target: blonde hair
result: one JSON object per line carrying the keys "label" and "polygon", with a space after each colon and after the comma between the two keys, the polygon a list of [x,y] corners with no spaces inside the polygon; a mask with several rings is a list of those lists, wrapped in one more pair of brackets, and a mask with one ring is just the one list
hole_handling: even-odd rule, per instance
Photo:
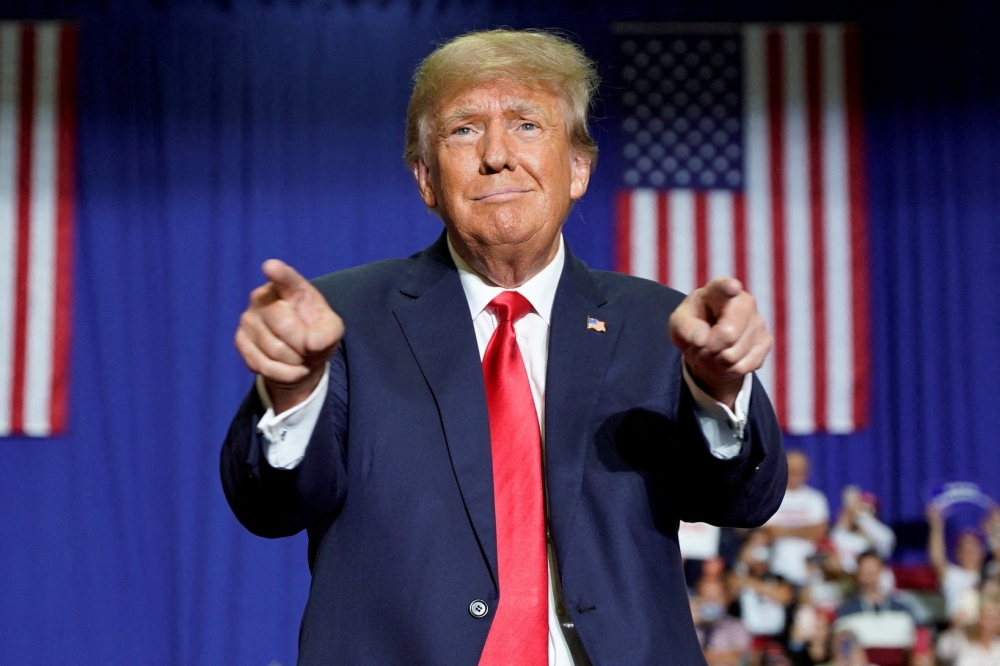
{"label": "blonde hair", "polygon": [[409,168],[419,159],[427,160],[429,122],[438,100],[465,87],[501,78],[507,78],[528,86],[544,86],[561,97],[566,105],[569,119],[568,130],[571,147],[590,159],[591,171],[596,166],[597,146],[590,134],[587,121],[589,108],[599,82],[595,65],[584,53],[580,47],[565,37],[548,31],[497,29],[468,33],[448,41],[433,51],[417,68],[414,75],[414,85],[407,112],[404,160]]}

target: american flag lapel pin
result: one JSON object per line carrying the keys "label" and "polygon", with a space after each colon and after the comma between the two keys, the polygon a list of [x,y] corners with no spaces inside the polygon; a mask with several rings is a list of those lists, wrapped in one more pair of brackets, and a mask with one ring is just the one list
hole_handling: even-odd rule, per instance
{"label": "american flag lapel pin", "polygon": [[605,322],[592,317],[587,317],[587,329],[592,330],[603,333],[607,332]]}

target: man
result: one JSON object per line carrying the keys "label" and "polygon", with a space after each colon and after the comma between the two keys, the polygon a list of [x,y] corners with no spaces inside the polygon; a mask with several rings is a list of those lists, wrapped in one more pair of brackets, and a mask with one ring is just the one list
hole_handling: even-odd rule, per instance
{"label": "man", "polygon": [[772,539],[771,570],[799,587],[807,583],[807,558],[816,553],[817,543],[825,537],[829,528],[829,509],[827,501],[822,492],[807,485],[809,474],[809,461],[805,454],[798,450],[790,450],[787,455],[788,482],[786,492],[778,510],[765,526]]}
{"label": "man", "polygon": [[419,67],[408,111],[406,150],[424,204],[442,218],[447,232],[420,255],[333,273],[310,284],[279,260],[264,263],[269,283],[254,291],[236,335],[237,348],[259,379],[234,419],[222,453],[222,477],[232,509],[251,532],[275,538],[308,529],[313,580],[300,634],[300,664],[703,664],[691,618],[676,540],[678,519],[742,525],[761,524],[776,509],[786,481],[780,434],[766,396],[750,374],[763,360],[772,341],[750,297],[734,279],[717,280],[686,298],[658,284],[586,268],[562,242],[561,227],[573,202],[584,194],[597,151],[585,124],[597,76],[577,46],[549,33],[498,31],[467,34],[440,47]]}
{"label": "man", "polygon": [[847,630],[856,635],[862,646],[869,650],[869,658],[876,663],[882,662],[873,651],[887,650],[899,656],[914,645],[916,623],[908,607],[885,590],[883,578],[884,566],[881,556],[875,550],[869,550],[859,556],[855,573],[856,592],[837,611],[837,620],[833,627],[836,632]]}

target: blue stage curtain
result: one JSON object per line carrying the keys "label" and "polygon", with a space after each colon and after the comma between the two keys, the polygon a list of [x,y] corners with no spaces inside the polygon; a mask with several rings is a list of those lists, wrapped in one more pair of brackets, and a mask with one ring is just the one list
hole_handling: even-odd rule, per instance
{"label": "blue stage curtain", "polygon": [[[266,257],[283,257],[308,276],[421,249],[440,232],[440,220],[425,212],[401,157],[404,115],[411,71],[434,43],[472,28],[558,26],[574,34],[611,79],[612,20],[862,20],[865,42],[874,376],[871,428],[852,436],[795,438],[814,459],[814,482],[834,498],[848,481],[878,492],[889,520],[920,518],[924,485],[938,478],[972,478],[1000,497],[999,410],[1000,256],[999,18],[991,0],[962,3],[829,3],[688,1],[684,2],[380,2],[97,0],[59,3],[0,3],[2,16],[63,16],[81,20],[79,188],[70,433],[58,439],[0,439],[0,659],[13,664],[294,664],[297,627],[309,585],[303,536],[271,543],[245,533],[228,510],[217,478],[218,449],[229,419],[252,381],[232,348],[233,329]],[[596,131],[604,152],[589,192],[571,214],[566,233],[573,249],[594,267],[611,268],[613,194],[618,182],[616,119],[601,104]]]}

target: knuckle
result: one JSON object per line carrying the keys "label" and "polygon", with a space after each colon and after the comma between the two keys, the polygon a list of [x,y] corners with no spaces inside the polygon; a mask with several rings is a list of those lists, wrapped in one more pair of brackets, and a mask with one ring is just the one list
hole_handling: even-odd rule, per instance
{"label": "knuckle", "polygon": [[234,337],[234,343],[237,349],[243,354],[252,346],[249,336],[241,329],[238,329]]}
{"label": "knuckle", "polygon": [[261,359],[259,351],[245,340],[243,340],[242,344],[238,343],[237,346],[240,356],[246,366],[253,372],[260,372],[261,364]]}
{"label": "knuckle", "polygon": [[233,340],[234,346],[241,355],[245,354],[244,353],[245,341],[245,337],[241,330],[238,329],[235,334]]}
{"label": "knuckle", "polygon": [[717,325],[717,334],[719,342],[728,347],[736,342],[740,336],[740,332],[737,326],[730,322],[724,322]]}
{"label": "knuckle", "polygon": [[240,328],[234,336],[234,342],[237,349],[244,357],[257,351],[256,347],[252,339]]}
{"label": "knuckle", "polygon": [[264,312],[262,318],[269,329],[278,335],[282,335],[293,329],[294,323],[294,318],[280,306],[275,308],[270,308]]}
{"label": "knuckle", "polygon": [[325,351],[331,349],[340,339],[335,330],[331,329],[328,329],[323,331],[319,337],[318,344],[318,351]]}
{"label": "knuckle", "polygon": [[720,353],[717,358],[724,364],[730,366],[735,366],[743,357],[742,351],[734,348],[729,348]]}
{"label": "knuckle", "polygon": [[280,359],[285,353],[285,345],[277,338],[272,337],[263,342],[265,348],[264,350],[267,356],[272,359]]}

